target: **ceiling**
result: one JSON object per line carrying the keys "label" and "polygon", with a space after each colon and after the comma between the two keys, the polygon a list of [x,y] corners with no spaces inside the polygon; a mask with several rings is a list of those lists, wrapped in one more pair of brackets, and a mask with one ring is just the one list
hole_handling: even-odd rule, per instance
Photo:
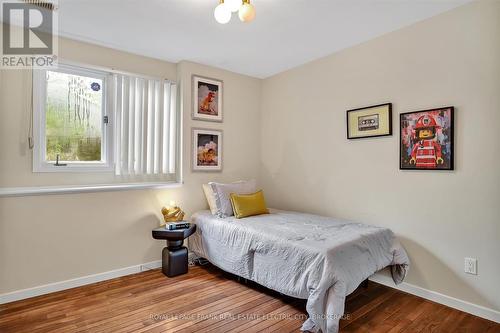
{"label": "ceiling", "polygon": [[259,78],[264,78],[411,24],[466,3],[471,0],[252,0],[258,14],[252,23],[241,23],[234,13],[231,22],[225,25],[218,24],[213,17],[213,10],[219,0],[59,0],[59,32],[64,36],[138,54],[174,62],[186,60],[217,67]]}

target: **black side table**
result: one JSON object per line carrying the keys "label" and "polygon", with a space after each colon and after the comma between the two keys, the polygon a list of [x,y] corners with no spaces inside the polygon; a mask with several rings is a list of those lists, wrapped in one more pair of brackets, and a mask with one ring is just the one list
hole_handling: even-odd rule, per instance
{"label": "black side table", "polygon": [[166,240],[167,245],[162,252],[162,271],[166,276],[171,277],[177,276],[188,272],[188,252],[187,248],[183,246],[183,240],[193,234],[196,230],[196,225],[192,224],[189,228],[177,230],[169,230],[164,227],[157,228],[152,230],[152,235],[154,239],[159,239]]}

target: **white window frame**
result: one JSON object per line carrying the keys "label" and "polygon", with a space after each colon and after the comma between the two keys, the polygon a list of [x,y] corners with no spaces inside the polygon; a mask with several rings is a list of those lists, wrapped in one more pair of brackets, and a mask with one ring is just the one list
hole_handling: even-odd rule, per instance
{"label": "white window frame", "polygon": [[114,168],[113,129],[114,126],[112,89],[112,73],[105,71],[97,70],[85,67],[59,63],[58,69],[49,69],[52,71],[70,74],[95,77],[102,79],[103,85],[103,105],[103,117],[107,116],[108,121],[105,123],[103,118],[102,125],[101,154],[101,161],[78,162],[62,161],[67,166],[56,166],[55,163],[47,162],[45,158],[46,154],[46,118],[45,114],[46,110],[47,93],[46,70],[33,70],[33,135],[34,139],[33,156],[33,172],[113,172]]}

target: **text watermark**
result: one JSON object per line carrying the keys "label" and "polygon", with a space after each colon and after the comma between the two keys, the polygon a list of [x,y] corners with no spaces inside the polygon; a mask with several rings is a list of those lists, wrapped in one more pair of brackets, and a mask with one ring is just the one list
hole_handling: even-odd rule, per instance
{"label": "text watermark", "polygon": [[47,0],[40,4],[7,0],[0,0],[1,6],[2,32],[0,68],[5,69],[44,68],[52,68],[57,66],[57,48],[58,44],[57,37],[57,3],[53,0]]}
{"label": "text watermark", "polygon": [[[256,320],[302,320],[304,321],[310,317],[306,314],[289,314],[285,313],[275,314],[234,314],[230,313],[210,314],[186,314],[178,313],[174,314],[170,313],[151,313],[149,318],[156,321],[173,320],[186,320],[190,321],[197,320],[245,320],[249,321]],[[350,320],[350,314],[338,315],[314,315],[312,319],[337,319]]]}

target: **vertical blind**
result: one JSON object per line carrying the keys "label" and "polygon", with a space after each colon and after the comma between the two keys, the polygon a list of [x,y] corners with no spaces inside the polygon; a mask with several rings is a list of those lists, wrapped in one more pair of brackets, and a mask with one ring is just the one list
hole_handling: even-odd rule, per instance
{"label": "vertical blind", "polygon": [[116,74],[114,78],[115,94],[115,153],[116,163],[115,174],[120,175],[136,175],[175,174],[176,140],[177,136],[176,129],[176,101],[177,89],[176,84],[168,81],[142,78]]}

